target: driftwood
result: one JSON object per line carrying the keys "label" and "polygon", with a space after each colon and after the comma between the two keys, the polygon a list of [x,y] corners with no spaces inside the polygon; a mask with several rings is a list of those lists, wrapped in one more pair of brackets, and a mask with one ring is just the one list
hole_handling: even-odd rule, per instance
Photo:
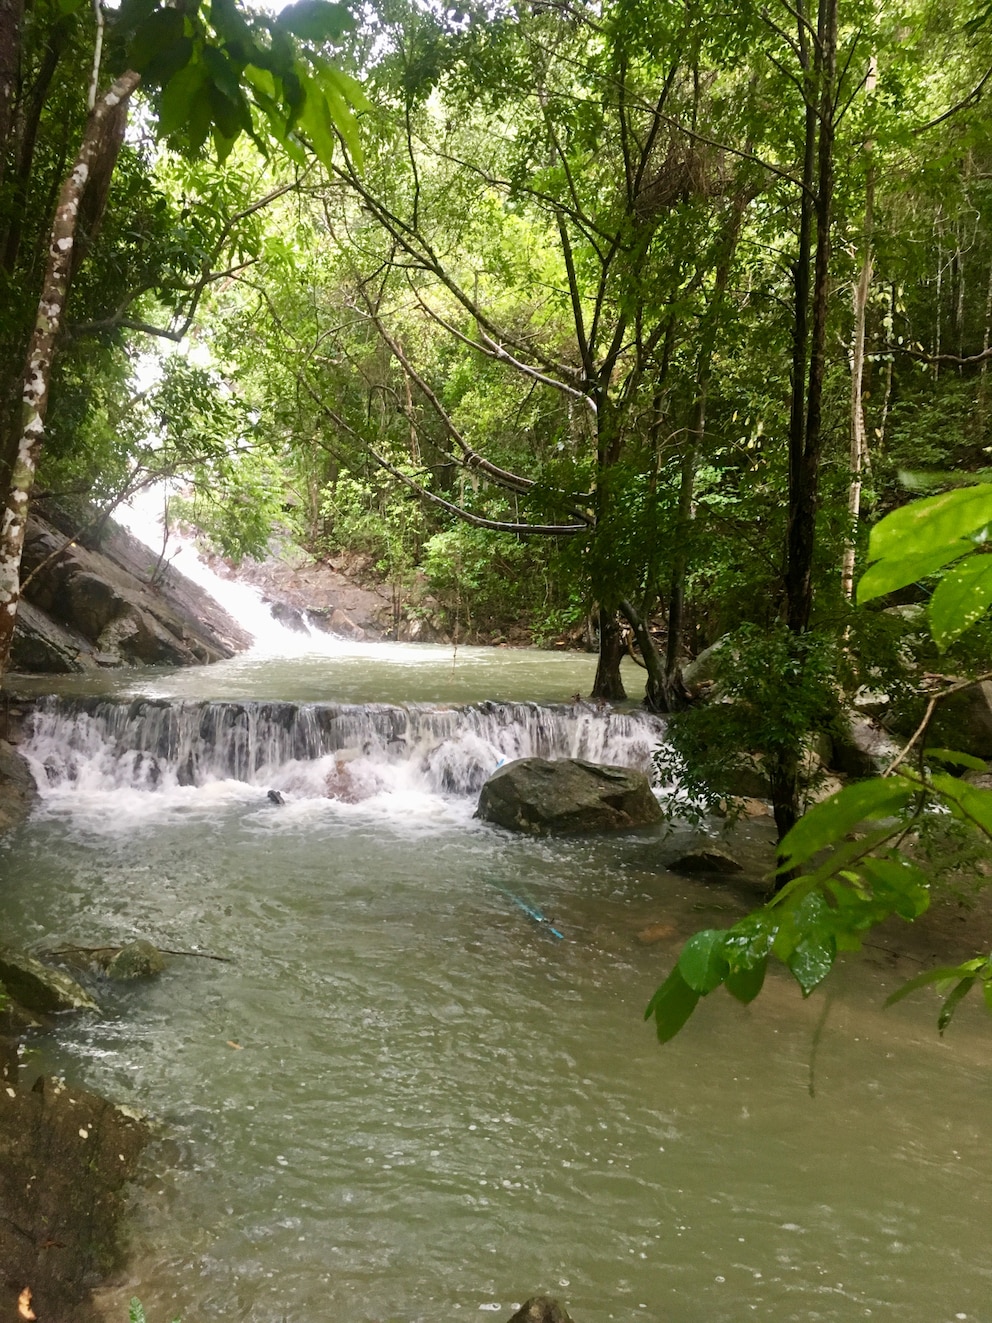
{"label": "driftwood", "polygon": [[[62,947],[45,949],[42,954],[46,956],[71,959],[74,955],[92,958],[100,962],[102,958],[106,957],[111,959],[123,949],[121,946],[108,945],[98,946],[85,946],[73,944]],[[232,958],[204,952],[157,947],[158,951],[164,954],[186,957],[210,959],[218,962],[231,963]]]}

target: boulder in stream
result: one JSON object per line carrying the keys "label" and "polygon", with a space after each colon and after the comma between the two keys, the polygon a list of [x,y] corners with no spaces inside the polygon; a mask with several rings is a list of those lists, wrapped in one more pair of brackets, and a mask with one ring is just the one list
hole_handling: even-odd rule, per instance
{"label": "boulder in stream", "polygon": [[663,812],[651,789],[647,776],[630,768],[586,762],[578,759],[551,760],[527,757],[504,765],[481,788],[477,817],[515,831],[538,835],[609,831],[652,824],[660,820]]}
{"label": "boulder in stream", "polygon": [[526,1301],[520,1309],[509,1319],[507,1323],[572,1323],[570,1316],[564,1308],[554,1299],[543,1295],[534,1297]]}
{"label": "boulder in stream", "polygon": [[743,872],[742,865],[726,850],[714,844],[708,844],[688,851],[671,863],[670,868],[672,872],[679,874],[705,874],[726,876]]}
{"label": "boulder in stream", "polygon": [[118,981],[131,981],[153,977],[164,971],[166,963],[161,952],[147,939],[137,939],[121,947],[106,964],[106,973],[109,978]]}
{"label": "boulder in stream", "polygon": [[0,951],[0,981],[10,997],[29,1011],[43,1015],[69,1011],[88,1010],[101,1014],[101,1009],[80,984],[64,972],[50,969],[32,956],[8,948]]}

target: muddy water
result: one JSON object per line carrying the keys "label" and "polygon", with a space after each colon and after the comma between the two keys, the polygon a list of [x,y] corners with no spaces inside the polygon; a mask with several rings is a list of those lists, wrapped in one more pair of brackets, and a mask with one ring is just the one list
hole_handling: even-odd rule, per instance
{"label": "muddy water", "polygon": [[[565,1300],[577,1322],[883,1319],[911,1323],[992,1319],[987,1190],[992,1178],[987,1024],[967,1013],[945,1042],[935,1038],[929,1004],[877,1009],[896,980],[880,951],[840,976],[828,1007],[777,982],[748,1010],[715,993],[676,1043],[658,1048],[642,1010],[688,931],[731,921],[746,899],[731,889],[689,883],[664,869],[675,847],[655,830],[604,840],[525,842],[474,821],[468,784],[434,775],[427,740],[362,739],[350,764],[362,787],[354,802],[323,797],[330,750],[256,760],[239,780],[205,756],[187,778],[161,749],[155,776],[134,779],[135,737],[71,706],[40,732],[34,750],[46,797],[28,826],[0,845],[3,927],[17,941],[98,943],[143,934],[165,946],[226,956],[225,962],[175,955],[161,980],[138,988],[101,988],[105,1017],[72,1023],[38,1046],[43,1064],[150,1111],[162,1127],[146,1185],[137,1194],[133,1275],[108,1302],[119,1319],[130,1294],[141,1296],[152,1319],[398,1323],[507,1314],[524,1296],[543,1289]],[[453,692],[446,685],[451,652],[396,676],[365,651],[347,676],[325,657],[203,672],[127,678],[124,689],[168,704],[279,698],[311,702],[464,702],[492,696],[483,672]],[[557,738],[569,739],[568,699],[590,659],[540,659],[539,676],[511,673],[514,655],[489,656],[504,698],[562,703]],[[444,724],[448,768],[499,761],[503,740],[521,724],[511,713],[501,733],[468,715],[455,733]],[[287,803],[273,806],[264,792],[281,775]],[[660,924],[661,940],[645,946],[637,935]]]}

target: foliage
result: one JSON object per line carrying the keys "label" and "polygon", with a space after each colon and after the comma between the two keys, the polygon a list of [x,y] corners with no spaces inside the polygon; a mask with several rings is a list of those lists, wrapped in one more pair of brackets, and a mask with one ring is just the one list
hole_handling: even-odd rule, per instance
{"label": "foliage", "polygon": [[[858,950],[867,931],[893,914],[912,922],[930,905],[931,881],[906,849],[914,827],[932,813],[946,814],[970,828],[984,842],[992,842],[992,791],[960,779],[962,770],[986,772],[985,763],[964,753],[925,746],[926,730],[941,695],[935,695],[916,734],[884,776],[851,784],[809,810],[780,843],[778,875],[790,878],[772,900],[729,929],[698,932],[683,949],[677,965],[650,1001],[645,1017],[655,1019],[659,1041],[666,1042],[681,1030],[700,998],[723,984],[738,999],[749,1002],[760,988],[771,957],[786,965],[806,997],[825,979],[840,952]],[[930,620],[938,644],[947,642],[969,629],[990,599],[960,593],[961,583],[981,584],[985,543],[992,520],[992,486],[977,484],[911,503],[887,517],[873,528],[868,552],[874,561],[859,585],[859,598],[866,601],[949,566],[931,600]],[[918,975],[889,998],[888,1005],[925,985],[935,985],[944,999],[937,1026],[943,1034],[960,1002],[977,985],[992,1012],[992,954]],[[944,692],[957,692],[972,682],[964,680]],[[916,745],[914,765],[907,762]]]}
{"label": "foliage", "polygon": [[[833,732],[839,720],[838,647],[834,635],[815,631],[796,637],[779,622],[763,628],[747,624],[722,638],[715,655],[712,699],[670,716],[666,729],[666,746],[654,756],[660,779],[677,784],[681,793],[672,804],[674,814],[711,812],[742,795],[741,785],[761,778],[768,760],[782,749],[811,743],[817,734]],[[784,687],[783,677],[791,677],[792,683]]]}

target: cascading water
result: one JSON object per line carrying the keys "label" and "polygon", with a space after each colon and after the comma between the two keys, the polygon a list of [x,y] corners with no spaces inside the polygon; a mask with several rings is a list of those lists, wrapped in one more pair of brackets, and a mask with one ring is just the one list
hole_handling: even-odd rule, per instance
{"label": "cascading water", "polygon": [[503,762],[523,757],[575,757],[651,770],[651,756],[663,736],[663,723],[643,713],[599,712],[584,705],[554,707],[520,703],[492,703],[455,707],[253,702],[167,702],[162,700],[48,699],[41,700],[30,717],[30,737],[22,749],[43,792],[81,785],[90,790],[126,787],[158,791],[231,779],[308,798],[328,796],[328,782],[346,762],[348,777],[358,785],[381,781],[397,770],[432,792],[456,795],[477,794],[486,778]]}

